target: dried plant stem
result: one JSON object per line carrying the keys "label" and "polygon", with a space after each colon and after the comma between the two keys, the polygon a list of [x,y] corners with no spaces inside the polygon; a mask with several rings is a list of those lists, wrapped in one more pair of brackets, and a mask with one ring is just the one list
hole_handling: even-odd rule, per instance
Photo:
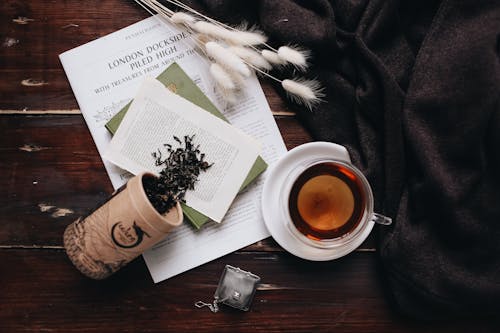
{"label": "dried plant stem", "polygon": [[[229,25],[223,23],[203,14],[190,7],[186,5],[180,1],[174,0],[164,0],[179,7],[185,10],[197,15],[210,22],[221,27],[231,30],[235,31],[239,30]],[[278,52],[278,50],[274,48],[265,42],[262,43],[262,45],[274,51],[274,52]],[[258,51],[260,50],[253,46],[251,46],[255,51],[260,52]],[[146,0],[149,1],[155,1],[153,0]]]}
{"label": "dried plant stem", "polygon": [[279,83],[282,83],[283,80],[279,79],[265,71],[249,63],[246,63],[247,65],[259,73]]}
{"label": "dried plant stem", "polygon": [[261,53],[265,60],[268,61],[268,62],[278,66],[281,66],[285,64],[285,62],[276,52],[268,50],[262,50]]}
{"label": "dried plant stem", "polygon": [[193,16],[187,13],[183,12],[176,12],[170,17],[171,21],[175,24],[181,24],[187,27],[188,27],[195,22],[196,22],[196,18]]}
{"label": "dried plant stem", "polygon": [[280,79],[267,72],[273,68],[279,68],[283,66],[291,65],[304,72],[308,65],[309,52],[297,46],[282,46],[277,49],[266,43],[267,37],[259,30],[243,28],[231,27],[199,12],[178,0],[163,0],[186,11],[174,11],[169,9],[157,0],[134,0],[150,14],[158,13],[161,19],[185,28],[191,33],[191,40],[200,54],[204,55],[206,60],[213,62],[210,69],[216,83],[223,91],[226,97],[236,101],[235,93],[244,82],[244,77],[250,76],[252,69],[257,73],[279,83],[292,100],[309,108],[318,103],[323,95],[321,86],[316,80],[296,79]]}
{"label": "dried plant stem", "polygon": [[239,46],[232,46],[228,49],[248,63],[253,65],[261,69],[266,70],[271,70],[272,66],[260,53],[256,51],[251,48]]}
{"label": "dried plant stem", "polygon": [[154,0],[135,0],[136,2],[139,1],[147,3],[150,6],[160,9],[160,11],[168,15],[169,17],[175,13],[174,11],[166,7],[158,1]]}

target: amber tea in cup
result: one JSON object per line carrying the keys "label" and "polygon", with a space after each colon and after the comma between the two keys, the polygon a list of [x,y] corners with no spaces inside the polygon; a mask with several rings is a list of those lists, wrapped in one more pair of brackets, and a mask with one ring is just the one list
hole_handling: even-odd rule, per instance
{"label": "amber tea in cup", "polygon": [[312,240],[320,240],[337,238],[355,229],[363,218],[365,208],[366,194],[361,179],[350,169],[338,163],[328,162],[322,162],[309,167],[298,176],[291,188],[288,202],[291,219],[298,231]]}
{"label": "amber tea in cup", "polygon": [[366,202],[366,193],[361,179],[349,168],[339,163],[329,162],[322,162],[309,167],[298,176],[291,188],[288,202],[290,217],[297,230],[305,236],[313,240],[321,240],[338,238],[354,230],[363,218]]}

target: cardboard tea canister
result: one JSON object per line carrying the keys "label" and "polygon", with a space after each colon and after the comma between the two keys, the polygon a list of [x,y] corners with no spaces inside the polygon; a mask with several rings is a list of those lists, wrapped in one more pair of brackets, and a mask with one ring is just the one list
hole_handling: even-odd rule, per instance
{"label": "cardboard tea canister", "polygon": [[76,267],[85,275],[94,279],[103,279],[109,276],[161,240],[174,228],[183,222],[183,213],[179,203],[163,215],[159,214],[147,197],[143,187],[143,177],[156,177],[150,173],[142,173],[129,180],[127,184],[115,192],[109,200],[88,216],[84,218],[80,218],[66,228],[64,235],[64,245],[67,255]]}

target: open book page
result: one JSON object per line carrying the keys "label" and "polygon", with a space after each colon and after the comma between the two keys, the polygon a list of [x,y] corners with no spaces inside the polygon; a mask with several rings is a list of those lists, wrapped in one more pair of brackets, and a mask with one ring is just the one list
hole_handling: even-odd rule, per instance
{"label": "open book page", "polygon": [[[60,59],[91,134],[100,154],[107,149],[111,136],[104,125],[111,117],[133,99],[144,75],[157,76],[173,62],[177,62],[200,88],[218,107],[235,127],[239,128],[258,140],[262,146],[261,154],[270,167],[286,150],[284,143],[256,76],[247,79],[240,102],[226,110],[223,103],[217,100],[207,61],[194,51],[194,45],[189,41],[188,34],[171,25],[159,21],[157,17],[151,17],[91,42],[61,54]],[[221,224],[207,222],[199,232],[185,224],[169,235],[153,249],[144,254],[148,268],[155,282],[161,281],[263,239],[269,236],[261,215],[260,200],[262,184],[268,172],[265,172],[241,194],[237,196]],[[130,174],[110,162],[103,160],[105,167],[115,190],[126,182]],[[137,68],[137,61],[145,58],[138,55],[137,49],[146,57],[152,54],[153,62]],[[132,60],[130,54],[136,61],[123,64],[119,59]],[[122,65],[112,67],[117,58]]]}
{"label": "open book page", "polygon": [[259,143],[241,131],[167,89],[162,83],[152,78],[146,78],[104,155],[105,158],[135,175],[143,171],[158,173],[161,168],[156,166],[152,153],[163,149],[163,144],[171,144],[174,149],[177,145],[173,137],[194,136],[194,144],[200,146],[200,151],[204,153],[206,162],[213,163],[211,168],[201,173],[193,191],[186,192],[186,204],[216,221],[220,222],[234,199],[260,151]]}

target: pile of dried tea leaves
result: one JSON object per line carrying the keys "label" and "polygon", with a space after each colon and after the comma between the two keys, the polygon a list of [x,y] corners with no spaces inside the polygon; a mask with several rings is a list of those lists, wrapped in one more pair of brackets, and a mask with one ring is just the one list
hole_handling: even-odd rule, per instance
{"label": "pile of dried tea leaves", "polygon": [[163,144],[167,149],[168,156],[164,159],[160,150],[152,154],[156,166],[162,166],[159,177],[143,177],[143,185],[148,198],[157,211],[162,214],[174,207],[178,201],[184,202],[185,194],[187,190],[194,190],[194,186],[201,171],[205,171],[213,165],[204,160],[205,154],[201,153],[199,149],[199,145],[195,146],[193,144],[194,135],[190,136],[185,135],[183,143],[178,137],[174,136],[174,140],[179,144],[179,148],[174,148],[169,144]]}

